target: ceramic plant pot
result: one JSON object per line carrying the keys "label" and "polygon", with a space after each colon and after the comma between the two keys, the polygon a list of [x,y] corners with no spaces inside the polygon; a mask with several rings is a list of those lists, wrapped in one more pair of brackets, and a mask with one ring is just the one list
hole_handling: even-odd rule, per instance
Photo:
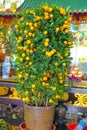
{"label": "ceramic plant pot", "polygon": [[33,106],[25,105],[24,113],[24,117],[26,124],[26,126],[27,130],[51,130],[52,128],[53,120],[54,118],[55,106],[43,107],[39,107]]}

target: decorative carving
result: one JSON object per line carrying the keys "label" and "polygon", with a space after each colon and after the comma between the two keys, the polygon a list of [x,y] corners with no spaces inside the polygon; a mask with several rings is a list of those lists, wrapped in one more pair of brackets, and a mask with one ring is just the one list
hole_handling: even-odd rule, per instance
{"label": "decorative carving", "polygon": [[87,106],[87,94],[82,94],[76,93],[73,95],[77,98],[77,102],[76,100],[73,105],[78,106]]}
{"label": "decorative carving", "polygon": [[21,98],[18,94],[17,90],[13,87],[9,88],[4,86],[0,86],[0,96],[8,97],[9,98],[13,99],[17,99],[21,100]]}
{"label": "decorative carving", "polygon": [[87,107],[77,106],[67,104],[65,105],[67,108],[67,112],[65,118],[67,123],[76,123],[80,120],[86,117],[87,115]]}
{"label": "decorative carving", "polygon": [[0,98],[0,118],[3,118],[12,125],[16,125],[14,126],[21,124],[19,123],[24,121],[24,112],[23,114],[24,109],[23,102],[20,100],[14,100],[16,99],[12,100],[14,99],[4,98]]}
{"label": "decorative carving", "polygon": [[[22,110],[23,109],[17,106],[18,105],[6,104],[0,104],[0,117],[7,117],[13,119],[18,119],[23,117]],[[21,116],[20,117],[20,115],[21,115]]]}
{"label": "decorative carving", "polygon": [[8,92],[9,91],[7,87],[1,86],[0,87],[0,96],[6,95]]}
{"label": "decorative carving", "polygon": [[11,94],[10,96],[9,94],[9,98],[14,99],[21,99],[21,98],[18,94],[17,90],[13,87],[10,88],[10,89],[12,93]]}

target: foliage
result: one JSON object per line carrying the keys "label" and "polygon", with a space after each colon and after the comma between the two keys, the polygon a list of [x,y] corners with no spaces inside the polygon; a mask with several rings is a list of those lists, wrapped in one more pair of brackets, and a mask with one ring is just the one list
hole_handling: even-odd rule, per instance
{"label": "foliage", "polygon": [[65,9],[63,7],[53,6],[55,5],[50,6],[50,7],[46,5],[45,7],[44,5],[39,7],[32,10],[28,10],[23,12],[21,18],[18,17],[17,22],[14,26],[15,28],[11,36],[12,42],[14,41],[16,52],[15,50],[16,60],[16,64],[17,68],[16,69],[18,85],[16,86],[19,91],[19,93],[22,97],[23,101],[28,103],[32,105],[40,106],[45,105],[55,104],[58,99],[62,99],[63,96],[67,90],[68,86],[67,82],[68,70],[71,62],[70,51],[71,46],[72,48],[71,37],[71,33],[69,32],[70,24],[70,23],[72,19],[69,12],[69,8]]}
{"label": "foliage", "polygon": [[9,125],[4,119],[0,119],[0,130],[9,130]]}

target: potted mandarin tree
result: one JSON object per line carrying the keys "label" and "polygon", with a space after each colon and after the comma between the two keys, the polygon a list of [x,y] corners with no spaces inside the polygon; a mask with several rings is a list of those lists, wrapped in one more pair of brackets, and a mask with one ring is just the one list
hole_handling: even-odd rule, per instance
{"label": "potted mandarin tree", "polygon": [[[62,99],[63,96],[67,90],[68,86],[67,81],[68,70],[71,62],[70,52],[70,48],[72,47],[71,37],[71,33],[69,32],[70,24],[71,20],[72,20],[69,12],[69,8],[65,9],[63,7],[43,5],[38,7],[33,10],[28,10],[24,11],[21,13],[21,17],[17,19],[15,26],[14,24],[14,29],[10,37],[11,37],[10,42],[11,43],[15,44],[16,68],[17,81],[18,81],[16,87],[23,101],[26,102],[25,111],[25,117],[29,116],[31,118],[26,120],[25,120],[28,129],[35,130],[39,129],[43,130],[47,130],[51,129],[52,124],[54,116],[55,107],[55,103],[56,105],[58,99]],[[41,117],[36,117],[36,115],[40,115],[41,113]],[[43,115],[40,109],[44,112]],[[48,115],[48,117],[50,121],[48,121],[47,117]],[[45,123],[47,122],[47,125],[42,124]],[[40,112],[36,112],[37,109]],[[45,113],[47,109],[47,113],[45,115]],[[30,115],[34,112],[32,116]],[[33,124],[32,126],[32,122],[33,120]],[[49,122],[51,123],[49,126]],[[28,122],[29,126],[27,124]],[[53,112],[52,110],[53,107]],[[42,128],[39,127],[41,126]]]}

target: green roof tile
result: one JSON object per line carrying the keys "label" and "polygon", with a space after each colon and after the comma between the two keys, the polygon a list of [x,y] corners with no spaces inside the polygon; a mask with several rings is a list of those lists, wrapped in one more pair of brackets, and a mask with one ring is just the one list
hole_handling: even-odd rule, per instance
{"label": "green roof tile", "polygon": [[19,9],[19,13],[21,11],[30,9],[35,8],[39,5],[41,5],[45,3],[49,4],[47,5],[53,4],[57,4],[59,6],[63,6],[65,8],[69,6],[70,6],[71,10],[71,12],[74,12],[76,9],[76,12],[79,12],[81,10],[83,13],[86,8],[87,10],[87,0],[25,0],[25,1]]}

